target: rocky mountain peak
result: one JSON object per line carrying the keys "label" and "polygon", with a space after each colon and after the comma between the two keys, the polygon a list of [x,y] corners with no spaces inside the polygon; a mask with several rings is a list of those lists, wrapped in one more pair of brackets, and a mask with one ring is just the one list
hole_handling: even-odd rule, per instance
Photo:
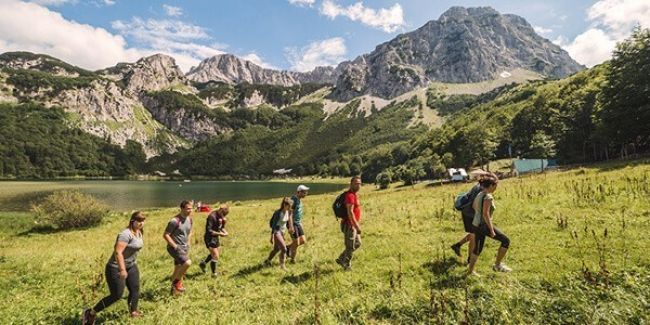
{"label": "rocky mountain peak", "polygon": [[417,30],[399,35],[393,39],[376,47],[374,51],[342,64],[342,73],[338,76],[334,98],[346,100],[365,94],[370,94],[385,98],[391,98],[420,87],[426,87],[430,82],[471,83],[497,79],[502,72],[517,69],[525,69],[553,78],[564,77],[585,68],[571,58],[566,51],[535,33],[531,25],[524,18],[514,15],[503,15],[489,7],[468,8],[460,7],[452,7],[441,15],[439,19],[430,21]]}

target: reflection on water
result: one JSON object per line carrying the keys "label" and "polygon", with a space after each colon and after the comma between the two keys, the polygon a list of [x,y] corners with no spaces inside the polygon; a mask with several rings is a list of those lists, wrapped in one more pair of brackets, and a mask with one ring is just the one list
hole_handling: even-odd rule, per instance
{"label": "reflection on water", "polygon": [[[56,190],[69,189],[77,189],[82,192],[90,194],[109,205],[115,210],[124,211],[157,207],[175,207],[182,199],[187,199],[209,203],[278,197],[290,195],[295,191],[298,184],[271,182],[228,182],[206,181],[178,182],[146,181],[62,181],[58,182],[0,182],[3,189],[0,192],[0,211],[25,211],[30,209],[31,205]],[[337,191],[343,189],[346,185],[334,184],[304,183],[311,188],[310,193],[317,194]]]}

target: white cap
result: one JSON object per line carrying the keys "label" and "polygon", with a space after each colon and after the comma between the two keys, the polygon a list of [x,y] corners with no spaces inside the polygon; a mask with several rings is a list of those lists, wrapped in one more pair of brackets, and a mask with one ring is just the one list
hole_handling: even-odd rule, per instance
{"label": "white cap", "polygon": [[300,185],[297,187],[297,191],[308,191],[309,189],[310,188],[304,185]]}

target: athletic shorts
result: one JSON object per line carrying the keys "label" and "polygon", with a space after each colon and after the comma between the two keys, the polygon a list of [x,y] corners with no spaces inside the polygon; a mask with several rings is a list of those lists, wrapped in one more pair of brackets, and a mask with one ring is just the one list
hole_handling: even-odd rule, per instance
{"label": "athletic shorts", "polygon": [[473,221],[473,216],[462,214],[462,218],[465,232],[470,233],[474,233],[474,227],[472,223]]}
{"label": "athletic shorts", "polygon": [[301,224],[294,224],[294,233],[292,234],[291,235],[293,239],[296,239],[300,237],[300,236],[304,236],[305,234]]}
{"label": "athletic shorts", "polygon": [[204,242],[206,246],[206,248],[216,248],[220,247],[220,243],[219,238],[218,236],[212,236],[208,237],[204,237]]}
{"label": "athletic shorts", "polygon": [[168,245],[167,247],[167,251],[171,257],[173,257],[175,266],[176,265],[182,265],[186,263],[189,259],[189,246],[184,246],[186,247],[179,246],[177,250]]}

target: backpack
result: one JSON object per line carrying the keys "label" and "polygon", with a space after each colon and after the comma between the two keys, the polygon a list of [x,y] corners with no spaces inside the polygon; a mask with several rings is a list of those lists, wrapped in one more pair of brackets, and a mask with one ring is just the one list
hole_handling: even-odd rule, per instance
{"label": "backpack", "polygon": [[277,212],[279,211],[275,211],[269,221],[269,228],[273,229],[273,225],[274,225],[276,221],[276,217],[280,218],[280,213]]}
{"label": "backpack", "polygon": [[459,211],[463,210],[473,202],[473,201],[470,197],[470,192],[464,192],[459,194],[456,198],[454,202],[454,208]]}
{"label": "backpack", "polygon": [[347,208],[345,203],[345,199],[346,195],[349,191],[345,190],[342,194],[338,195],[333,204],[332,207],[334,214],[337,219],[342,218],[346,218],[348,217]]}
{"label": "backpack", "polygon": [[480,193],[480,187],[477,191],[475,186],[473,188],[466,192],[460,193],[456,198],[454,201],[454,208],[459,211],[461,211],[465,209],[466,208],[471,206],[473,202],[475,197]]}

